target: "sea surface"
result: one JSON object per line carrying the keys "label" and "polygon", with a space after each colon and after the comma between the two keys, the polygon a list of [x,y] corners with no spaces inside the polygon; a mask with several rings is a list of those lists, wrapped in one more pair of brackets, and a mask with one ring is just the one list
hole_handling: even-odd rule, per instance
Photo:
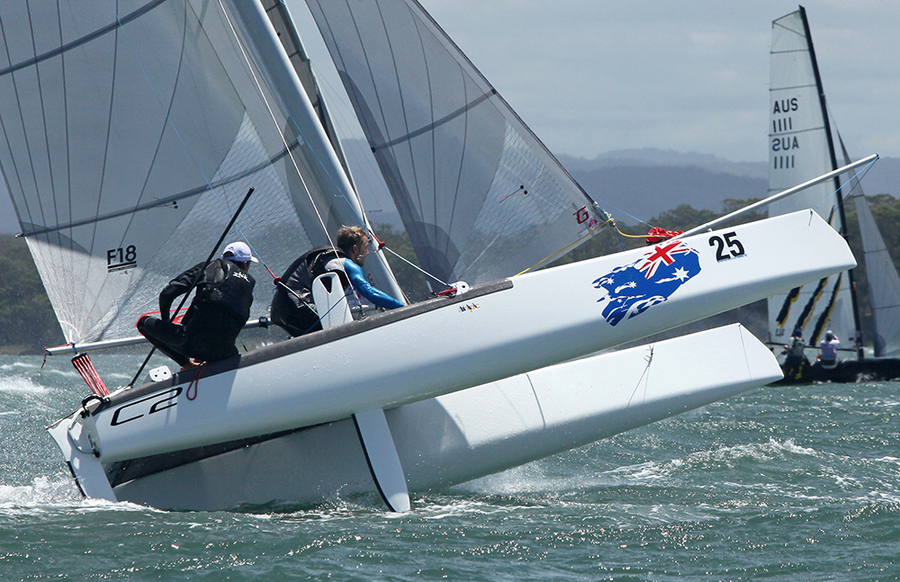
{"label": "sea surface", "polygon": [[[798,387],[767,387],[511,471],[449,489],[414,495],[412,513],[388,514],[375,496],[337,499],[321,505],[256,507],[242,512],[171,512],[134,505],[81,499],[45,426],[75,409],[88,390],[67,358],[11,357],[0,359],[0,580],[198,580],[202,581],[359,580],[411,581],[416,580],[500,581],[569,580],[900,580],[900,383],[823,384]],[[113,386],[127,383],[141,361],[141,356],[93,356],[102,377]]]}

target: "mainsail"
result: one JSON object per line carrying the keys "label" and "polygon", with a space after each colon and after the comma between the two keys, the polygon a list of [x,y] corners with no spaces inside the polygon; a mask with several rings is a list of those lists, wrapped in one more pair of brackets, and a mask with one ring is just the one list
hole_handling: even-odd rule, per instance
{"label": "mainsail", "polygon": [[[240,0],[119,0],[115,2],[84,2],[77,0],[43,0],[0,4],[0,129],[6,137],[0,144],[0,163],[22,229],[68,343],[135,335],[133,325],[141,313],[156,310],[156,295],[171,277],[204,258],[250,186],[257,189],[229,237],[246,239],[265,262],[279,273],[301,252],[327,242],[339,225],[364,222],[349,181],[296,74],[280,49],[277,33],[259,3]],[[253,312],[263,314],[271,296],[271,287],[260,283]],[[389,284],[390,274],[378,257],[372,263],[376,284]]]}
{"label": "mainsail", "polygon": [[[774,194],[837,168],[828,116],[805,12],[802,8],[774,21],[771,54],[769,180],[769,194]],[[770,342],[785,341],[795,327],[802,329],[804,337],[810,345],[815,345],[828,329],[833,330],[842,341],[852,343],[859,337],[859,326],[855,313],[855,299],[852,295],[852,272],[848,271],[770,298],[768,304]],[[769,206],[771,216],[812,207],[839,232],[844,233],[845,228],[839,180],[815,186]]]}
{"label": "mainsail", "polygon": [[[854,179],[850,182],[851,192],[858,218],[866,271],[873,326],[873,349],[876,357],[900,357],[900,277],[880,233],[861,185],[858,180]],[[849,161],[849,156],[842,140],[838,137],[844,159]]]}
{"label": "mainsail", "polygon": [[550,257],[558,256],[607,220],[604,213],[576,183],[416,0],[358,0],[351,2],[307,0],[423,267],[444,282],[463,280],[474,283],[513,275]]}

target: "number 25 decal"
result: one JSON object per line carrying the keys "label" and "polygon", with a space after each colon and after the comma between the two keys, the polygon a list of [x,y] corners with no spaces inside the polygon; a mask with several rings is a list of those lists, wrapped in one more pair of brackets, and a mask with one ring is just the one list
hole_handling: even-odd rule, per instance
{"label": "number 25 decal", "polygon": [[[716,246],[716,258],[719,262],[744,255],[745,251],[743,246],[737,238],[736,232],[730,232],[723,235],[723,237],[715,236],[710,237],[709,242],[709,246]],[[726,246],[730,253],[726,255]]]}

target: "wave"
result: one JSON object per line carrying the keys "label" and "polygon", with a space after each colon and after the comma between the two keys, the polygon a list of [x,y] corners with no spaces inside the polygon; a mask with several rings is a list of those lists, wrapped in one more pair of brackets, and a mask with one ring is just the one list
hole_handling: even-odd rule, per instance
{"label": "wave", "polygon": [[11,376],[7,377],[0,377],[0,393],[44,395],[52,391],[46,386],[37,383],[30,378],[22,376]]}
{"label": "wave", "polygon": [[74,482],[71,478],[52,478],[44,476],[34,478],[31,485],[23,486],[0,485],[0,510],[7,511],[11,509],[34,508],[52,506],[70,506],[75,502],[79,502],[83,499]]}

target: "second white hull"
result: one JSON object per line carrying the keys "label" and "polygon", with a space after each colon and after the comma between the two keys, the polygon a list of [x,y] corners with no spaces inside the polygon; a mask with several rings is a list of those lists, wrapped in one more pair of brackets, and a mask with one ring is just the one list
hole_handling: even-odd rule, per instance
{"label": "second white hull", "polygon": [[[420,491],[452,485],[510,468],[671,416],[780,379],[781,372],[771,352],[738,324],[655,344],[588,358],[388,410],[386,416],[410,491]],[[376,490],[354,425],[350,419],[314,427],[127,482],[114,488],[115,498],[163,508],[214,510],[278,500],[308,504]],[[684,373],[704,369],[703,374]]]}

